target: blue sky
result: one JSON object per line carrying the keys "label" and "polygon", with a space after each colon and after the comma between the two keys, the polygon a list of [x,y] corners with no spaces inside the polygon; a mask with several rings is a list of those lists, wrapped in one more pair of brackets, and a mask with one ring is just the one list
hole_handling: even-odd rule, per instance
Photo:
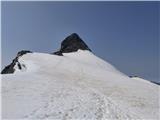
{"label": "blue sky", "polygon": [[82,39],[83,39],[96,55],[111,63],[121,71],[129,75],[135,75],[151,80],[158,80],[158,49],[159,39],[158,32],[159,23],[158,19],[159,15],[159,10],[160,6],[158,2],[57,2],[51,1],[53,2],[2,2],[1,16],[2,28],[2,65],[3,67],[9,63],[15,56],[17,52],[23,49],[32,50],[30,51],[49,53],[56,51],[60,46],[61,41],[70,34],[74,32],[78,33]]}

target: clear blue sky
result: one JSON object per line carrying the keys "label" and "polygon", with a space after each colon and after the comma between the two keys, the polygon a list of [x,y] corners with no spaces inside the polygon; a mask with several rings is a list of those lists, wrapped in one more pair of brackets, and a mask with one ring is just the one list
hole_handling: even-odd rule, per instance
{"label": "clear blue sky", "polygon": [[158,29],[159,23],[158,19],[160,10],[159,11],[160,6],[158,2],[55,2],[2,2],[2,65],[3,67],[9,63],[15,56],[17,52],[23,49],[39,52],[50,53],[57,50],[60,46],[61,41],[70,34],[74,32],[78,33],[81,37],[88,45],[96,55],[108,61],[116,67],[121,71],[129,75],[137,75],[146,79],[153,80],[158,80],[158,46],[159,42]]}

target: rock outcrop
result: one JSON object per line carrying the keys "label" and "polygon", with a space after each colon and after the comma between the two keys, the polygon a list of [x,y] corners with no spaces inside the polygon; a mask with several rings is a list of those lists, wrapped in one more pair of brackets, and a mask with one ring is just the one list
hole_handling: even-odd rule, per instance
{"label": "rock outcrop", "polygon": [[74,33],[72,34],[66,38],[62,41],[60,50],[56,52],[52,53],[54,54],[62,56],[64,52],[65,53],[75,52],[80,49],[82,50],[86,50],[91,51],[91,50],[86,44],[79,36],[78,34]]}
{"label": "rock outcrop", "polygon": [[23,56],[23,55],[28,53],[32,53],[32,52],[27,50],[23,50],[19,52],[18,52],[16,57],[12,60],[12,63],[5,67],[1,72],[1,74],[9,74],[14,73],[15,69],[16,68],[14,68],[17,63],[18,68],[21,69],[22,69],[22,67],[18,60],[19,58],[19,57]]}

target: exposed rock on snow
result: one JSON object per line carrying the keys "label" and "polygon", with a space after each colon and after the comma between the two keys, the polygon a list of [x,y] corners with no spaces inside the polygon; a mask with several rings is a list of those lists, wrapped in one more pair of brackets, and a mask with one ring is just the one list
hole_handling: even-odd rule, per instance
{"label": "exposed rock on snow", "polygon": [[59,51],[55,52],[54,53],[54,54],[59,55],[61,56],[63,52],[64,53],[74,52],[80,49],[83,50],[87,50],[92,51],[90,49],[85,43],[78,35],[79,34],[74,33],[72,34],[66,38],[65,38],[61,44],[61,47]]}
{"label": "exposed rock on snow", "polygon": [[5,67],[1,72],[1,74],[7,74],[14,73],[16,65],[17,66],[19,67],[17,68],[21,70],[24,66],[19,63],[18,59],[23,55],[28,53],[32,53],[32,52],[27,50],[23,50],[18,52],[16,57],[12,60],[12,63]]}

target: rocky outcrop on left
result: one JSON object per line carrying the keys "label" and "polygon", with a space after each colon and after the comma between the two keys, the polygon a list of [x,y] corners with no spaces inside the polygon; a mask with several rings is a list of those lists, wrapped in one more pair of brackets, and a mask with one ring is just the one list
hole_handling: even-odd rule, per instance
{"label": "rocky outcrop on left", "polygon": [[14,68],[17,63],[18,68],[21,70],[22,68],[21,64],[19,63],[18,59],[25,54],[29,53],[33,53],[31,51],[25,50],[21,50],[23,51],[19,51],[17,54],[16,58],[13,59],[11,64],[10,64],[4,68],[1,72],[1,74],[9,74],[14,73],[15,69],[16,68]]}

